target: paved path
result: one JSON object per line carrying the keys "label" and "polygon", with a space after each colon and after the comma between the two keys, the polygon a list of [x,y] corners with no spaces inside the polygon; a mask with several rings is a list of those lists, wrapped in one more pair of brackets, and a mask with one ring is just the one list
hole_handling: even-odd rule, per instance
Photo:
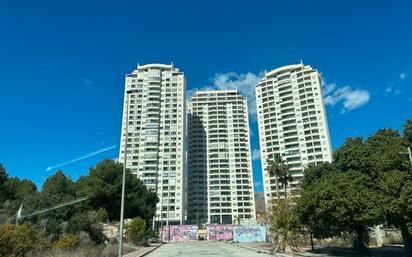
{"label": "paved path", "polygon": [[272,255],[270,255],[243,248],[238,247],[231,243],[220,242],[206,241],[191,241],[187,242],[181,242],[164,244],[157,249],[145,256],[148,257],[267,257]]}
{"label": "paved path", "polygon": [[140,248],[137,250],[133,252],[123,255],[123,257],[138,257],[143,256],[157,248],[161,244],[153,244],[152,246],[148,247],[144,247]]}

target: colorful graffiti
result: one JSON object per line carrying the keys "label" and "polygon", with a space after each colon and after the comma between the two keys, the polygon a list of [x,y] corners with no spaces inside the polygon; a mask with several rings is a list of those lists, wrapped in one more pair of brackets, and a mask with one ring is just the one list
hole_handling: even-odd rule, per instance
{"label": "colorful graffiti", "polygon": [[233,241],[238,242],[265,242],[266,240],[266,227],[262,226],[235,226],[233,229]]}
{"label": "colorful graffiti", "polygon": [[[228,241],[232,240],[235,242],[265,242],[266,238],[267,228],[264,226],[253,225],[248,226],[240,225],[207,225],[207,240],[214,241]],[[200,234],[205,235],[205,229],[199,231],[198,226],[194,225],[172,225],[168,226],[164,226],[162,232],[162,241],[171,241],[178,242],[185,241],[198,240]]]}
{"label": "colorful graffiti", "polygon": [[162,237],[163,241],[176,241],[174,242],[180,241],[184,241],[197,240],[198,238],[198,226],[186,225],[171,225],[169,226],[165,226],[163,229]]}
{"label": "colorful graffiti", "polygon": [[232,240],[233,238],[233,225],[208,225],[207,228],[207,240],[214,240],[221,241],[221,240],[225,241]]}

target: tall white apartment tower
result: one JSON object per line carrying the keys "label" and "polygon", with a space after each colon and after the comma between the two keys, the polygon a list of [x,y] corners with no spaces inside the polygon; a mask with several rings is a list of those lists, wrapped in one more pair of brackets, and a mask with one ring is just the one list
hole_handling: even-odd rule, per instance
{"label": "tall white apartment tower", "polygon": [[193,224],[209,223],[232,224],[234,219],[238,217],[245,221],[253,221],[255,217],[255,209],[249,131],[247,99],[235,90],[224,90],[220,91],[198,91],[188,104],[189,149],[188,196],[188,220]]}
{"label": "tall white apartment tower", "polygon": [[[286,194],[295,193],[299,188],[298,180],[303,177],[303,170],[306,165],[311,163],[332,162],[332,152],[325,109],[321,87],[321,78],[319,73],[310,66],[301,63],[281,67],[266,73],[257,86],[256,91],[259,131],[263,179],[264,185],[265,199],[267,203],[271,198],[276,197],[276,186],[275,177],[268,172],[268,162],[273,159],[275,154],[279,154],[284,162],[290,169],[294,181],[289,184]],[[282,189],[279,197],[284,197]]]}
{"label": "tall white apartment tower", "polygon": [[186,115],[185,104],[185,79],[184,74],[172,65],[160,64],[137,65],[139,66],[132,73],[126,74],[121,142],[119,157],[120,162],[124,163],[126,150],[126,166],[151,190],[156,191],[159,198],[156,214],[156,220],[162,224],[180,224],[184,222],[185,210],[185,182],[184,175],[186,166],[185,149],[185,119]]}

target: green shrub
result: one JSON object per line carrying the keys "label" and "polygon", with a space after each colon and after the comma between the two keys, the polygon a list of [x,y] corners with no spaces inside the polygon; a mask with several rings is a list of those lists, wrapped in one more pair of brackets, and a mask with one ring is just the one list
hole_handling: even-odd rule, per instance
{"label": "green shrub", "polygon": [[107,209],[101,208],[99,208],[97,212],[97,218],[99,222],[107,222],[108,220],[108,214],[106,210]]}
{"label": "green shrub", "polygon": [[0,226],[0,256],[5,257],[24,257],[28,253],[34,249],[37,243],[37,235],[36,231],[34,227],[31,223],[25,223],[21,225],[4,224]]}
{"label": "green shrub", "polygon": [[54,246],[54,248],[58,249],[62,249],[66,250],[73,249],[77,248],[80,244],[80,235],[68,234],[67,235],[63,235],[56,243]]}
{"label": "green shrub", "polygon": [[146,221],[140,218],[141,217],[135,217],[131,222],[131,223],[126,226],[126,236],[127,240],[137,245],[147,244],[148,235],[148,232],[146,228]]}

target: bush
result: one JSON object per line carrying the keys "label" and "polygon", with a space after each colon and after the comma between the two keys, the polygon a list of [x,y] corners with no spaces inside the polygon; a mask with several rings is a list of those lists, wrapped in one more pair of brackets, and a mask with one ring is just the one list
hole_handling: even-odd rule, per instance
{"label": "bush", "polygon": [[135,217],[131,222],[131,223],[126,226],[126,236],[127,240],[137,245],[147,244],[148,234],[148,232],[146,228],[146,221],[140,218],[141,217]]}
{"label": "bush", "polygon": [[104,249],[101,255],[101,257],[116,257],[118,254],[118,249],[119,245],[117,244],[108,244]]}
{"label": "bush", "polygon": [[68,234],[67,235],[63,235],[56,243],[54,247],[57,249],[62,249],[66,250],[73,249],[77,248],[80,244],[80,235]]}
{"label": "bush", "polygon": [[277,252],[289,253],[302,251],[302,246],[304,243],[304,239],[300,232],[300,228],[295,208],[295,204],[293,200],[287,199],[281,199],[273,202],[269,209],[270,230],[274,238],[275,243],[272,249],[272,253]]}
{"label": "bush", "polygon": [[50,240],[43,238],[40,237],[39,241],[38,242],[33,251],[34,252],[44,252],[49,251],[51,250],[53,246],[53,242],[50,241]]}
{"label": "bush", "polygon": [[100,222],[107,222],[108,220],[108,214],[106,210],[107,209],[101,208],[99,208],[97,212],[97,220]]}
{"label": "bush", "polygon": [[104,245],[94,246],[88,245],[90,246],[81,246],[75,249],[67,250],[54,249],[47,251],[39,251],[32,255],[27,256],[29,257],[116,257],[112,255],[108,256],[107,256],[102,253],[104,249]]}
{"label": "bush", "polygon": [[21,225],[16,225],[8,224],[0,226],[0,256],[5,257],[24,257],[28,253],[33,250],[37,243],[37,236],[36,231],[34,227],[31,223],[25,223]]}

